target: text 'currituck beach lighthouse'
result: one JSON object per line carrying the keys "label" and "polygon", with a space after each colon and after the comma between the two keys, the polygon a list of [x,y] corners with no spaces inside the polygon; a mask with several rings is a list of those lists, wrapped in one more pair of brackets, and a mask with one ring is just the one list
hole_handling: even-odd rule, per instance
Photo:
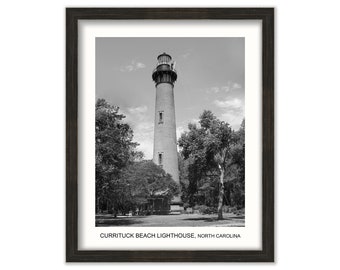
{"label": "text 'currituck beach lighthouse'", "polygon": [[[174,180],[179,184],[179,177],[176,132],[175,110],[174,97],[174,84],[177,78],[177,74],[171,56],[165,53],[163,53],[157,57],[157,67],[153,70],[152,78],[156,85],[155,123],[154,124],[154,139],[153,162],[162,167],[165,171],[171,175]],[[179,196],[171,201],[171,210],[179,209],[179,205],[181,204]]]}

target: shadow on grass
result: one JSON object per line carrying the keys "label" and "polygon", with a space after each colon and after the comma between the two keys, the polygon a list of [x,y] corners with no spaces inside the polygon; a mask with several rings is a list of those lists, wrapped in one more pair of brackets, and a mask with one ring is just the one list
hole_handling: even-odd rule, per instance
{"label": "shadow on grass", "polygon": [[148,217],[149,216],[135,216],[131,217],[125,216],[120,216],[114,217],[114,215],[100,215],[96,214],[96,220],[112,219],[119,219],[132,218],[136,218],[140,219]]}
{"label": "shadow on grass", "polygon": [[232,217],[231,219],[245,219],[245,216],[234,216],[236,217]]}
{"label": "shadow on grass", "polygon": [[96,227],[100,227],[117,226],[127,226],[132,225],[139,224],[143,223],[143,221],[132,218],[122,218],[104,217],[99,217],[101,218],[96,217]]}
{"label": "shadow on grass", "polygon": [[192,218],[188,218],[182,220],[193,221],[198,221],[211,222],[215,222],[228,220],[233,221],[231,220],[239,219],[241,220],[245,218],[244,216],[239,216],[235,217],[225,217],[221,220],[217,220],[219,219],[216,217],[206,217]]}

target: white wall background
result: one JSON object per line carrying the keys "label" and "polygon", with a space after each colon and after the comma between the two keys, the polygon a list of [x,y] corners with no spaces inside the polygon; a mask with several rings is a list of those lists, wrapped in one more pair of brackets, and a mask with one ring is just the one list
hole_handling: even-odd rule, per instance
{"label": "white wall background", "polygon": [[[339,258],[340,228],[339,209],[340,175],[339,171],[340,131],[339,125],[340,109],[339,103],[340,51],[338,1],[271,1],[267,0],[247,1],[188,1],[174,0],[170,2],[127,0],[105,1],[67,0],[45,1],[32,0],[28,1],[3,1],[1,5],[0,76],[0,126],[0,179],[1,183],[0,194],[1,219],[0,226],[0,269],[57,269],[85,267],[89,269],[98,268],[98,264],[65,264],[65,257],[65,14],[65,6],[143,6],[206,6],[276,6],[276,264],[215,264],[208,267],[234,269],[261,268],[289,269],[293,267],[309,267],[335,269],[340,265]],[[137,266],[141,269],[172,269],[178,267],[189,269],[204,269],[208,264],[100,264],[102,268],[120,267],[124,269],[133,269]]]}

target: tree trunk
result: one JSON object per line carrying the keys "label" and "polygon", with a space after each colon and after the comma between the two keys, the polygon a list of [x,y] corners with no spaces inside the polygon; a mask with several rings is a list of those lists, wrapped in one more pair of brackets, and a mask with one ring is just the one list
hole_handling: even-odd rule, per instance
{"label": "tree trunk", "polygon": [[154,198],[152,201],[152,211],[151,213],[153,216],[154,212],[154,207],[155,203],[154,202]]}
{"label": "tree trunk", "polygon": [[96,205],[96,214],[99,214],[100,212],[99,198],[98,194],[97,196]]}
{"label": "tree trunk", "polygon": [[222,220],[223,218],[223,214],[222,210],[223,204],[224,191],[224,187],[223,183],[224,175],[225,171],[224,168],[220,167],[220,181],[219,185],[220,185],[219,191],[218,206],[218,220]]}

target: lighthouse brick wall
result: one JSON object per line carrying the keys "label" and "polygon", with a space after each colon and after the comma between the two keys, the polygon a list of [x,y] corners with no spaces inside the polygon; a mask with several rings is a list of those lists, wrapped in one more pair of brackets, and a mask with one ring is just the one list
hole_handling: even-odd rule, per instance
{"label": "lighthouse brick wall", "polygon": [[[156,87],[155,121],[154,126],[154,146],[153,159],[154,163],[162,167],[166,172],[170,174],[175,181],[179,184],[179,177],[178,162],[177,149],[176,128],[174,96],[174,84],[177,79],[177,73],[174,68],[175,63],[172,60],[171,56],[165,53],[163,53],[157,57],[158,62],[156,67],[152,74],[152,78],[155,83]],[[179,198],[175,198],[172,202],[181,200]]]}
{"label": "lighthouse brick wall", "polygon": [[176,124],[175,115],[174,92],[174,88],[172,83],[160,83],[156,85],[155,122],[154,135],[154,145],[153,160],[155,164],[160,165],[167,173],[171,174],[173,179],[179,184],[178,158],[177,153]]}

